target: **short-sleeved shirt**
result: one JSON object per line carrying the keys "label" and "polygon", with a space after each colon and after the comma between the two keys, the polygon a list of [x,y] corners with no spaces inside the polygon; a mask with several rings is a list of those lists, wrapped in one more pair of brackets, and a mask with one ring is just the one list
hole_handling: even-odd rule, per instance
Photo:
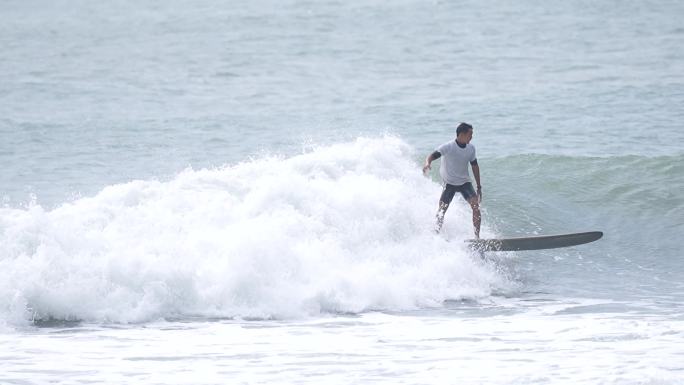
{"label": "short-sleeved shirt", "polygon": [[470,144],[466,144],[465,148],[461,148],[455,140],[440,145],[436,150],[441,154],[441,161],[440,174],[444,183],[458,186],[471,181],[470,178],[468,168],[469,163],[476,160],[476,151],[474,146]]}

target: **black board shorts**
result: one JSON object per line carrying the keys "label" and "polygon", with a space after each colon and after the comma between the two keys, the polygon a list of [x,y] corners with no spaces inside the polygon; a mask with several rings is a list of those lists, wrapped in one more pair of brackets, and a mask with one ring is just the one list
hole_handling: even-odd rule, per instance
{"label": "black board shorts", "polygon": [[445,204],[450,204],[456,192],[460,192],[464,199],[467,201],[472,197],[476,196],[476,193],[471,182],[467,182],[467,183],[457,186],[449,184],[445,184],[442,194],[439,201]]}

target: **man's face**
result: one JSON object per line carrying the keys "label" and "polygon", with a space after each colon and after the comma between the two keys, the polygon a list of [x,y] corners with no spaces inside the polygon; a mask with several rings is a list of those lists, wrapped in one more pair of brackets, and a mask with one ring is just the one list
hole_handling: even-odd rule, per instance
{"label": "man's face", "polygon": [[461,143],[469,143],[472,139],[473,133],[473,129],[471,129],[466,132],[459,135],[458,138]]}

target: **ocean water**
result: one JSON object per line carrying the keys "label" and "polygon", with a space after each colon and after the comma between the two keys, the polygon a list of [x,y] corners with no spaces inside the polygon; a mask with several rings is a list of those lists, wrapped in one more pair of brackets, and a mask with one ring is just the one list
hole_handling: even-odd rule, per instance
{"label": "ocean water", "polygon": [[[116,1],[112,2],[9,0],[0,9],[0,384],[89,383],[184,384],[456,384],[684,384],[684,25],[684,3],[673,1],[392,1]],[[483,181],[483,237],[509,237],[600,230],[605,236],[595,243],[565,249],[474,255],[462,243],[473,235],[469,209],[460,199],[448,211],[442,235],[431,233],[440,187],[436,169],[426,178],[420,170],[425,155],[452,138],[459,121],[471,122]]]}

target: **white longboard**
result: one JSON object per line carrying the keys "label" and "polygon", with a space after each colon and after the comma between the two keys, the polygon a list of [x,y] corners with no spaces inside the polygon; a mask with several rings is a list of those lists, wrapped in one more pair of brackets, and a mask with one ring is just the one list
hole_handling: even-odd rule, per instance
{"label": "white longboard", "polygon": [[603,233],[599,231],[567,234],[527,237],[499,239],[473,239],[465,240],[469,247],[478,251],[515,251],[534,250],[558,248],[574,246],[596,241],[602,237]]}

